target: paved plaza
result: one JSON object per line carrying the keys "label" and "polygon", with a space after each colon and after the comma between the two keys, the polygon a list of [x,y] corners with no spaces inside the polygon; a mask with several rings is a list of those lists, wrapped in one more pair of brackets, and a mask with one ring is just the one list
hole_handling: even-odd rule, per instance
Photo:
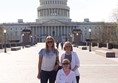
{"label": "paved plaza", "polygon": [[[38,53],[40,49],[44,47],[46,45],[43,43],[39,43],[34,46],[27,48],[22,49],[18,51],[12,51],[8,50],[7,53],[4,53],[4,50],[1,50],[0,53],[0,83],[39,83],[39,80],[37,78],[38,57]],[[79,67],[80,73],[80,83],[118,83],[118,58],[107,58],[104,56],[98,55],[92,50],[92,52],[90,52],[87,50],[81,50],[80,48],[74,47],[74,51],[77,52],[78,55],[80,59],[81,65],[80,69]],[[60,56],[64,51],[59,48]],[[91,48],[93,49],[95,48]]]}

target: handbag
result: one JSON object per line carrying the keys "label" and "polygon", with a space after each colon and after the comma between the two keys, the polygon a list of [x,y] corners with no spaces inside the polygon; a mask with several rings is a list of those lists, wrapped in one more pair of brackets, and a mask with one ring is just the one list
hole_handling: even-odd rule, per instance
{"label": "handbag", "polygon": [[55,64],[56,67],[58,64],[58,68],[54,70],[58,72],[58,70],[62,69],[62,65],[61,67],[58,63],[57,65],[57,61]]}

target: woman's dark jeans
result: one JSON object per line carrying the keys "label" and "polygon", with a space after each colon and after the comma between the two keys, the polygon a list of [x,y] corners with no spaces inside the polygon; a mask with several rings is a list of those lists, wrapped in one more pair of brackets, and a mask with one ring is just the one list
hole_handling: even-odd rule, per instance
{"label": "woman's dark jeans", "polygon": [[79,83],[80,77],[81,76],[76,76],[76,79],[77,83]]}
{"label": "woman's dark jeans", "polygon": [[49,83],[55,83],[55,75],[54,71],[45,71],[41,70],[40,77],[40,79],[41,83],[48,83],[48,79],[49,79]]}

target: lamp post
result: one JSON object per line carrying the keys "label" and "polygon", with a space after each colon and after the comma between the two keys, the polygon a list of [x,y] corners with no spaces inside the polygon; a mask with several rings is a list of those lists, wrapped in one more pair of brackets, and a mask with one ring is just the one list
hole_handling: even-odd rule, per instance
{"label": "lamp post", "polygon": [[79,33],[77,31],[76,36],[77,39],[76,40],[76,46],[78,49],[78,39]]}
{"label": "lamp post", "polygon": [[72,35],[73,34],[69,33],[69,41],[72,42]]}
{"label": "lamp post", "polygon": [[32,45],[32,35],[30,36],[31,38],[31,47]]}
{"label": "lamp post", "polygon": [[24,34],[22,34],[22,47],[24,50],[24,39],[23,41],[24,37]]}
{"label": "lamp post", "polygon": [[6,47],[6,30],[4,30],[4,53],[6,53],[7,52]]}
{"label": "lamp post", "polygon": [[91,29],[89,29],[89,52],[91,52]]}

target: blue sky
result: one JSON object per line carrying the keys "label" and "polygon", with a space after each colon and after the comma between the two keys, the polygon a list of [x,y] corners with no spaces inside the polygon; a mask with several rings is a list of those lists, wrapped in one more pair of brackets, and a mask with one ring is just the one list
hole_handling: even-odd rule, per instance
{"label": "blue sky", "polygon": [[[91,22],[92,21],[96,21],[94,22],[101,21],[112,21],[112,13],[115,8],[118,8],[118,0],[68,0],[68,5],[70,8],[70,17],[73,21],[77,21],[81,22],[85,19],[83,18],[89,18]],[[5,23],[11,22],[9,23],[13,22],[17,22],[17,19],[23,19],[25,23],[26,22],[34,22],[37,17],[37,8],[39,5],[39,0],[0,0],[0,23],[6,22]]]}

